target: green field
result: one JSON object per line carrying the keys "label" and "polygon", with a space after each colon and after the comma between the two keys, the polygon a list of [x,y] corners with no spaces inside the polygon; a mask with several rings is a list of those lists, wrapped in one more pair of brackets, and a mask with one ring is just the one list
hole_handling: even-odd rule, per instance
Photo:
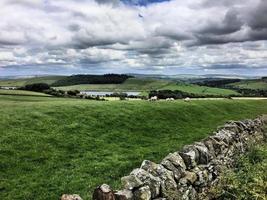
{"label": "green field", "polygon": [[139,166],[142,160],[149,159],[157,162],[170,152],[178,150],[184,145],[205,137],[215,129],[218,125],[222,125],[226,121],[232,119],[252,118],[259,114],[267,113],[267,101],[260,100],[256,101],[242,100],[219,100],[215,101],[201,100],[187,103],[182,101],[167,102],[127,101],[113,101],[107,102],[58,98],[0,95],[0,105],[1,109],[0,116],[0,199],[11,200],[23,199],[32,200],[57,199],[63,193],[78,193],[85,199],[90,199],[92,190],[99,184],[107,183],[116,188],[120,183],[120,177],[127,174],[134,168]]}
{"label": "green field", "polygon": [[244,89],[260,89],[267,90],[267,81],[262,80],[258,79],[260,80],[245,80],[238,82],[230,84],[229,85],[239,88]]}
{"label": "green field", "polygon": [[13,86],[17,87],[24,86],[27,84],[40,83],[44,83],[51,84],[57,81],[58,80],[63,78],[65,76],[43,76],[45,77],[40,77],[26,78],[16,79],[0,80],[0,86]]}
{"label": "green field", "polygon": [[229,89],[224,89],[216,88],[212,87],[200,86],[193,84],[175,83],[177,84],[171,84],[167,85],[160,89],[174,90],[178,90],[190,93],[208,95],[238,95],[239,93]]}
{"label": "green field", "polygon": [[8,90],[0,89],[0,95],[15,95],[30,96],[50,96],[50,95],[43,93],[29,91],[19,90]]}
{"label": "green field", "polygon": [[155,90],[161,88],[165,86],[170,83],[168,81],[151,79],[150,79],[128,78],[123,84],[86,84],[69,86],[57,87],[58,89],[67,90],[71,90],[75,89],[80,90],[86,90],[105,91],[112,91],[116,92],[125,91],[144,91]]}
{"label": "green field", "polygon": [[[179,90],[185,92],[197,94],[210,95],[238,95],[238,93],[232,90],[228,89],[213,88],[209,87],[195,85],[193,84],[177,83],[173,81],[155,79],[145,78],[128,78],[124,83],[120,84],[88,84],[65,86],[59,87],[55,87],[55,89],[60,89],[65,91],[72,90],[78,90],[83,91],[81,90],[104,91],[122,92],[129,91],[138,91],[142,92],[142,95],[147,95],[148,92],[152,90]],[[63,78],[63,76],[49,76],[45,77],[38,77],[26,79],[0,80],[0,86],[23,86],[27,84],[38,83],[42,82],[43,83],[51,84],[58,80]]]}
{"label": "green field", "polygon": [[200,94],[219,95],[238,95],[238,93],[232,90],[226,89],[213,88],[209,87],[195,85],[191,84],[179,83],[163,80],[149,79],[131,78],[127,80],[122,84],[89,84],[77,85],[61,87],[57,87],[57,89],[65,90],[83,90],[106,91],[112,91],[116,92],[131,91],[141,91],[162,90],[178,90],[190,93]]}

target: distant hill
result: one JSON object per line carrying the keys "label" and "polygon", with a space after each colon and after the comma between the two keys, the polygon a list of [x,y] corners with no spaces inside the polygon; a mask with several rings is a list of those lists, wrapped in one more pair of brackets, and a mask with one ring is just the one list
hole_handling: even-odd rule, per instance
{"label": "distant hill", "polygon": [[263,90],[267,90],[267,78],[265,77],[261,79],[245,80],[241,80],[241,81],[229,84],[227,85],[234,87],[242,89],[251,89],[255,90],[258,89]]}
{"label": "distant hill", "polygon": [[20,77],[19,78],[13,77],[8,77],[4,79],[0,79],[0,86],[12,86],[19,87],[24,86],[28,84],[39,83],[43,83],[52,84],[57,81],[66,77],[67,76],[45,76],[41,77],[22,77],[24,78]]}

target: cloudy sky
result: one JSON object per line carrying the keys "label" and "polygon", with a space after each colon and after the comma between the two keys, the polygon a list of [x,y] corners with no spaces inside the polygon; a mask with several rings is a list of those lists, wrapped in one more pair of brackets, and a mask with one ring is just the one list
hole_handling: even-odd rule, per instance
{"label": "cloudy sky", "polygon": [[11,75],[50,74],[106,73],[126,73],[130,72],[141,73],[184,74],[212,74],[217,73],[251,75],[267,75],[267,0],[261,0],[136,0],[0,0],[0,76]]}

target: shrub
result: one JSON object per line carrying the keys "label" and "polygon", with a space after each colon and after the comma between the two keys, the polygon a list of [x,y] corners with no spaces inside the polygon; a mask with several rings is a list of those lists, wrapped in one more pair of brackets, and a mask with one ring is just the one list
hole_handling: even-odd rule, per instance
{"label": "shrub", "polygon": [[262,146],[258,146],[251,149],[248,154],[244,155],[245,156],[240,157],[234,170],[226,170],[222,176],[218,186],[211,191],[211,195],[215,197],[214,199],[246,199],[251,200],[255,199],[260,200],[265,200],[267,196],[266,192],[267,190],[267,145],[266,143]]}
{"label": "shrub", "polygon": [[50,88],[50,86],[48,84],[44,83],[36,83],[32,84],[28,84],[23,87],[22,87],[19,89],[25,90],[38,92],[42,92],[46,90],[49,90]]}
{"label": "shrub", "polygon": [[68,93],[67,94],[71,96],[75,96],[81,92],[78,90],[70,90],[66,92]]}

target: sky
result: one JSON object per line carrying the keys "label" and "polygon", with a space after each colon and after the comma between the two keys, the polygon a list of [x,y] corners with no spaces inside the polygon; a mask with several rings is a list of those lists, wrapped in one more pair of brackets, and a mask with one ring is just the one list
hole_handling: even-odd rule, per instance
{"label": "sky", "polygon": [[0,0],[0,76],[24,75],[61,74],[76,74],[87,73],[91,74],[114,73],[142,73],[165,74],[217,74],[267,76],[267,0],[142,0]]}

